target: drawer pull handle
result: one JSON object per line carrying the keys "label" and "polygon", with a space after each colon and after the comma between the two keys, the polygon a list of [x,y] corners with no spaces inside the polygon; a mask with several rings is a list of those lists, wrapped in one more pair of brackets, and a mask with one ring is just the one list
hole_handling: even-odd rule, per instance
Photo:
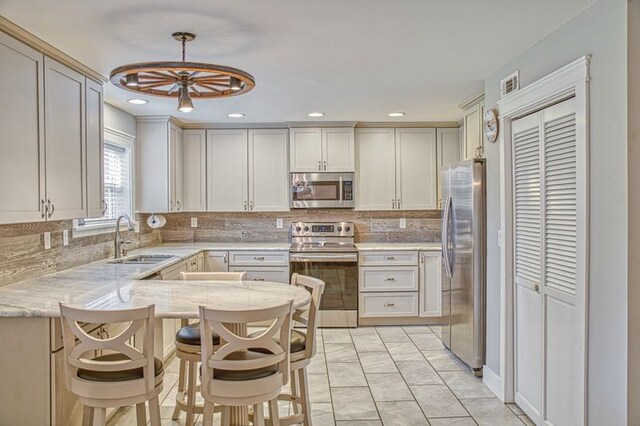
{"label": "drawer pull handle", "polygon": [[384,260],[395,260],[395,257],[393,256],[386,256],[385,255]]}
{"label": "drawer pull handle", "polygon": [[255,278],[254,281],[265,281],[265,279],[263,278]]}
{"label": "drawer pull handle", "polygon": [[392,307],[396,305],[393,303],[385,303],[384,306],[387,307]]}
{"label": "drawer pull handle", "polygon": [[259,257],[254,257],[254,260],[259,261],[264,261],[265,259],[266,258],[261,256]]}
{"label": "drawer pull handle", "polygon": [[383,279],[385,280],[383,281],[395,281],[395,278],[393,277],[388,277]]}

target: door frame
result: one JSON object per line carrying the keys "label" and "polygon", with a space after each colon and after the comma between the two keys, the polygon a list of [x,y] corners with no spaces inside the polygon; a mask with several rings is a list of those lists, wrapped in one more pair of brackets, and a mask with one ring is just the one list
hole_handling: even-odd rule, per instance
{"label": "door frame", "polygon": [[582,395],[582,417],[577,423],[586,424],[587,394],[588,293],[589,213],[589,91],[591,55],[585,55],[497,102],[499,108],[500,144],[500,224],[501,234],[499,243],[501,248],[500,259],[500,307],[500,350],[501,358],[499,376],[499,383],[491,388],[503,402],[512,402],[514,398],[515,371],[514,310],[514,267],[512,173],[512,121],[572,97],[575,97],[576,113],[576,145],[586,147],[582,156],[578,153],[578,174],[577,179],[578,205],[577,234],[583,236],[585,244],[577,248],[578,263],[576,270],[576,279],[585,282],[584,291],[576,294],[576,309],[582,324],[578,325],[582,332],[579,339],[582,357],[577,360],[583,373],[582,389],[575,390]]}

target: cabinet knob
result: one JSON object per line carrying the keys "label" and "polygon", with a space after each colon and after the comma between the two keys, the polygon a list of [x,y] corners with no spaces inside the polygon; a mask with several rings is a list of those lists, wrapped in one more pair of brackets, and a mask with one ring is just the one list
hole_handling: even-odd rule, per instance
{"label": "cabinet knob", "polygon": [[265,279],[263,278],[255,278],[254,281],[265,281]]}
{"label": "cabinet knob", "polygon": [[395,199],[392,199],[392,209],[396,209],[396,204]]}
{"label": "cabinet knob", "polygon": [[54,213],[55,209],[55,205],[48,199],[47,201],[47,205],[48,217],[51,218],[51,217]]}
{"label": "cabinet knob", "polygon": [[386,256],[385,255],[384,260],[395,260],[395,257],[393,256]]}
{"label": "cabinet knob", "polygon": [[318,170],[321,171],[322,169],[322,162],[320,161],[318,161]]}
{"label": "cabinet knob", "polygon": [[395,281],[395,278],[393,277],[388,277],[384,278],[384,281]]}
{"label": "cabinet knob", "polygon": [[392,307],[396,305],[393,303],[385,303],[384,306],[387,307]]}
{"label": "cabinet knob", "polygon": [[264,261],[265,259],[264,257],[260,256],[258,257],[254,257],[254,260],[259,261]]}

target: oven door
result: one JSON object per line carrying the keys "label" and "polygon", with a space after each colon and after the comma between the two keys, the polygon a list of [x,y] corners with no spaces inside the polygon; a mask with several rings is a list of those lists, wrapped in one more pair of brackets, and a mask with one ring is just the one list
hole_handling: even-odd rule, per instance
{"label": "oven door", "polygon": [[290,173],[290,208],[353,208],[355,205],[353,187],[354,173]]}
{"label": "oven door", "polygon": [[320,326],[329,326],[342,327],[349,326],[353,327],[357,325],[358,293],[358,276],[357,253],[292,253],[290,266],[291,272],[311,276],[325,281],[325,288],[321,300],[320,309]]}

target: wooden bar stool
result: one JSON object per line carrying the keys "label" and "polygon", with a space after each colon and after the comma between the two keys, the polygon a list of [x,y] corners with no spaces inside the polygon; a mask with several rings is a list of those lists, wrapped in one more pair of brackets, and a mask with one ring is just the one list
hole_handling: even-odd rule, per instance
{"label": "wooden bar stool", "polygon": [[[83,425],[105,425],[106,407],[117,407],[136,405],[137,422],[140,426],[146,424],[145,402],[149,401],[149,409],[152,426],[160,426],[160,413],[158,396],[162,389],[163,365],[161,361],[153,356],[154,342],[154,305],[128,310],[99,311],[79,309],[60,304],[65,360],[64,368],[67,389],[76,396],[84,404]],[[90,336],[80,327],[79,323],[103,323],[107,324],[130,323],[119,335],[102,340]],[[140,331],[142,338],[142,349],[135,348],[128,343],[129,339]],[[95,351],[102,351],[102,356],[95,356]],[[85,357],[92,353],[95,357]]]}
{"label": "wooden bar stool", "polygon": [[[186,413],[185,424],[190,426],[194,423],[196,414],[203,414],[203,404],[196,404],[196,397],[199,387],[197,383],[198,373],[198,364],[201,360],[201,349],[200,328],[199,321],[189,325],[189,320],[184,319],[181,323],[181,328],[176,334],[175,344],[176,348],[175,353],[180,362],[178,384],[178,390],[176,396],[176,405],[172,416],[173,420],[178,420],[182,411]],[[236,281],[241,281],[245,279],[247,272],[181,272],[181,280],[191,280]],[[218,336],[214,335],[214,346],[218,346],[221,342]]]}
{"label": "wooden bar stool", "polygon": [[[222,424],[229,425],[232,407],[253,405],[254,413],[254,425],[264,425],[264,402],[269,402],[269,410],[272,423],[277,426],[279,417],[277,399],[288,379],[290,368],[290,351],[291,323],[293,300],[280,305],[264,309],[245,311],[227,311],[200,307],[200,323],[202,339],[202,382],[201,393],[205,401],[204,406],[203,426],[211,426],[213,422],[214,405],[223,405]],[[271,321],[271,326],[252,337],[243,336],[248,322]],[[213,339],[214,332],[219,335],[223,344],[214,352]]]}
{"label": "wooden bar stool", "polygon": [[[301,324],[305,331],[295,328],[292,331],[290,347],[291,353],[290,369],[291,373],[291,393],[280,393],[278,400],[292,402],[294,414],[285,417],[281,417],[279,421],[280,425],[290,425],[302,423],[306,426],[311,425],[311,408],[309,398],[307,367],[310,363],[317,350],[316,343],[317,317],[324,288],[325,282],[316,278],[294,273],[291,279],[291,285],[306,288],[311,294],[311,302],[304,307],[294,311],[293,316],[296,325]],[[250,336],[256,335],[255,331]]]}

